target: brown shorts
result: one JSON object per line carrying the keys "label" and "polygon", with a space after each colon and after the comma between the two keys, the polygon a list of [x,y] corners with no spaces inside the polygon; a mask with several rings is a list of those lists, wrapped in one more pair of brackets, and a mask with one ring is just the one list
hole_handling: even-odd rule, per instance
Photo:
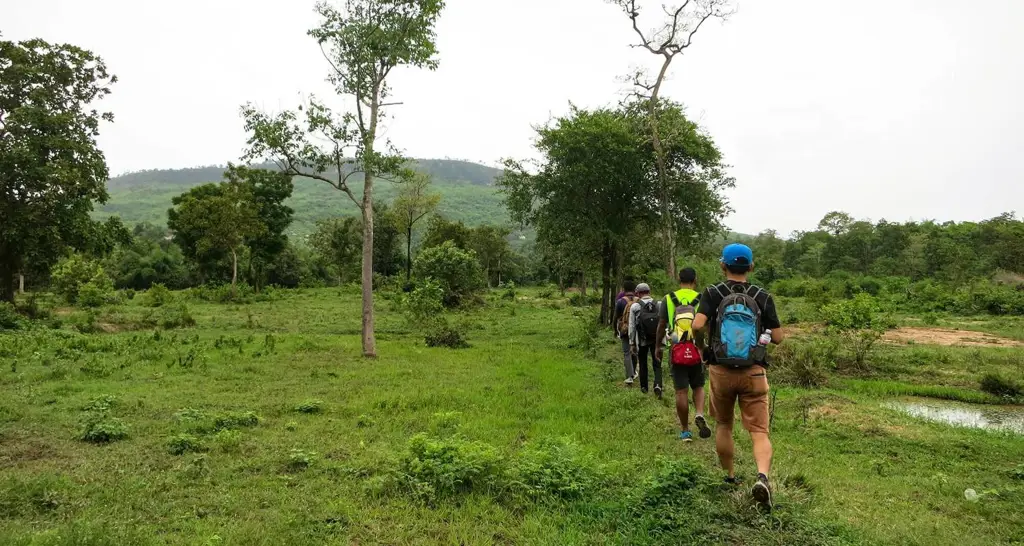
{"label": "brown shorts", "polygon": [[768,397],[769,387],[764,366],[753,366],[748,368],[736,369],[715,365],[709,365],[711,393],[711,414],[717,423],[732,426],[734,419],[734,408],[738,398],[743,427],[750,432],[767,433],[769,428],[769,416]]}

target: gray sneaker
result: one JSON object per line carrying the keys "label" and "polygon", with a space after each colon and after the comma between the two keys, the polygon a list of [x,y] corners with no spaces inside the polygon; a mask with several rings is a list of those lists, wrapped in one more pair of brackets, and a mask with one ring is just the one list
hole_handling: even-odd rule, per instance
{"label": "gray sneaker", "polygon": [[772,506],[771,489],[767,477],[763,474],[759,474],[757,480],[752,489],[752,495],[757,502],[763,507],[771,510]]}
{"label": "gray sneaker", "polygon": [[711,429],[709,428],[705,418],[701,415],[697,415],[695,419],[695,424],[699,430],[699,436],[703,439],[707,439],[711,437]]}

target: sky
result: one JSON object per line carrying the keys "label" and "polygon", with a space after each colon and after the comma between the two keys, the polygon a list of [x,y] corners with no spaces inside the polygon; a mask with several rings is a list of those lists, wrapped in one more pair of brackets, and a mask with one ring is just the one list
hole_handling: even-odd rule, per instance
{"label": "sky", "polygon": [[[735,14],[726,21],[706,24],[683,55],[675,60],[663,94],[682,103],[719,146],[738,183],[727,194],[733,210],[725,224],[739,232],[812,230],[829,210],[843,210],[860,219],[978,221],[1024,207],[1024,65],[1024,0],[861,0],[735,0]],[[78,45],[100,54],[119,81],[103,105],[115,114],[115,124],[103,126],[100,141],[113,175],[135,170],[221,164],[238,159],[246,141],[238,108],[247,101],[271,111],[294,107],[311,93],[344,107],[324,81],[328,68],[308,30],[317,23],[312,0],[178,0],[174,2],[140,2],[136,0],[0,0],[0,31],[5,39],[39,38]],[[534,158],[534,127],[568,111],[570,103],[589,108],[614,105],[629,88],[622,77],[637,67],[653,67],[658,60],[648,52],[628,47],[635,39],[625,14],[602,0],[449,0],[437,28],[440,66],[436,71],[406,70],[394,74],[394,98],[404,104],[391,109],[385,135],[410,157],[467,159],[494,166],[503,158]],[[660,10],[653,1],[641,16],[641,25],[656,26]]]}

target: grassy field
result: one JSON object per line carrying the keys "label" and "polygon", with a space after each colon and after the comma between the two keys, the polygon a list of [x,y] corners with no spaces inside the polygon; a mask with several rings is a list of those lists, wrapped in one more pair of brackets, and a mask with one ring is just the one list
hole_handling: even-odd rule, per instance
{"label": "grassy field", "polygon": [[[174,304],[155,310],[142,306],[142,297],[87,318],[82,311],[58,310],[65,327],[0,334],[0,544],[681,544],[998,544],[1024,541],[1024,437],[923,422],[881,406],[894,395],[876,386],[885,382],[976,392],[981,369],[1020,370],[1019,349],[887,346],[878,370],[868,378],[838,377],[822,389],[777,388],[774,422],[776,510],[767,514],[754,506],[746,490],[722,486],[712,442],[678,443],[671,404],[622,387],[617,342],[589,328],[590,311],[524,294],[514,303],[492,295],[480,309],[448,317],[465,332],[471,347],[457,350],[425,347],[421,330],[401,316],[398,301],[378,298],[379,360],[359,358],[358,293],[347,288],[273,292],[265,300],[242,305],[206,303],[178,293]],[[754,475],[748,440],[738,437],[738,467],[749,485]],[[183,303],[196,326],[167,330],[148,325],[182,323]],[[982,494],[977,503],[964,500],[967,487]]]}

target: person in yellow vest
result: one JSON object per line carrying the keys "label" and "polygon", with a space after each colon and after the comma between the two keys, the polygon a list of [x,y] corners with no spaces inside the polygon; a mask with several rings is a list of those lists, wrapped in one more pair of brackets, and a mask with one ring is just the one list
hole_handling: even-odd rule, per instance
{"label": "person in yellow vest", "polygon": [[691,442],[693,438],[689,424],[689,410],[688,391],[692,389],[696,414],[694,422],[702,439],[710,438],[711,431],[704,416],[705,398],[705,372],[700,353],[694,341],[692,326],[700,300],[700,294],[696,291],[697,277],[695,270],[691,268],[684,268],[679,272],[680,289],[665,296],[658,332],[656,359],[661,361],[665,335],[669,336],[671,354],[669,365],[675,389],[676,401],[676,409],[681,428],[679,438],[685,442]]}

